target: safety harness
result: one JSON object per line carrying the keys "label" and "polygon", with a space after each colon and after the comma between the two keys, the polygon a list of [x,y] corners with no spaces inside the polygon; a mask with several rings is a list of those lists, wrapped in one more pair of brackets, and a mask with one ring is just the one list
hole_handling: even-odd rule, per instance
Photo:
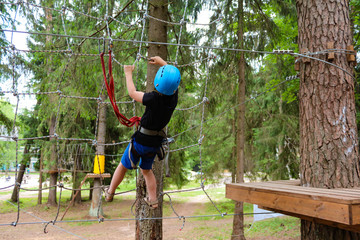
{"label": "safety harness", "polygon": [[[157,155],[159,160],[163,160],[168,153],[167,149],[169,149],[168,146],[169,142],[166,134],[165,131],[161,130],[160,131],[152,130],[147,129],[141,126],[140,126],[138,130],[140,133],[151,136],[160,136],[164,139],[161,146],[160,147],[157,152],[148,153],[143,156],[148,157],[153,157]],[[135,150],[133,142],[133,138],[130,143],[129,151],[128,152],[128,156],[130,160],[132,168],[135,169],[137,168],[133,161],[131,154],[136,158],[138,158],[142,156]]]}

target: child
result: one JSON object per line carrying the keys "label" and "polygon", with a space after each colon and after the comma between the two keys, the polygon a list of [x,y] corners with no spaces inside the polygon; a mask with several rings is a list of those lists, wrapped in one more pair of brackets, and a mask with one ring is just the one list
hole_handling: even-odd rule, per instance
{"label": "child", "polygon": [[166,135],[162,129],[167,125],[177,104],[178,98],[178,87],[181,79],[180,72],[175,66],[168,65],[160,56],[150,58],[150,64],[155,64],[161,66],[156,75],[154,80],[155,90],[148,93],[137,91],[134,85],[132,77],[132,73],[134,69],[133,65],[124,66],[127,89],[130,97],[136,101],[141,103],[146,106],[145,112],[142,117],[140,122],[140,126],[132,137],[132,141],[127,147],[123,155],[120,163],[115,171],[109,188],[105,190],[105,201],[111,202],[117,187],[122,181],[125,174],[128,169],[136,169],[136,166],[140,160],[139,166],[145,179],[148,195],[144,200],[148,204],[150,208],[155,209],[158,205],[156,193],[156,179],[151,169],[156,155],[160,150],[163,141]]}

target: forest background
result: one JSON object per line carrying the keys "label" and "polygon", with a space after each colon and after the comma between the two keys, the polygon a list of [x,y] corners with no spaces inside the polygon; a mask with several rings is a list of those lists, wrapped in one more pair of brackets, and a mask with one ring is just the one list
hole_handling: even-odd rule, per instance
{"label": "forest background", "polygon": [[[244,0],[244,49],[251,51],[245,53],[246,67],[246,103],[238,101],[238,69],[239,53],[235,51],[214,49],[210,51],[204,48],[167,46],[169,62],[176,60],[179,65],[205,60],[197,64],[181,67],[182,78],[178,108],[188,108],[202,102],[205,90],[209,101],[205,105],[205,121],[202,126],[202,105],[187,111],[176,111],[168,127],[169,136],[180,134],[170,148],[174,149],[195,145],[185,150],[171,153],[169,161],[170,177],[164,179],[164,185],[176,184],[179,188],[190,180],[191,171],[200,171],[201,166],[204,178],[216,180],[225,170],[230,171],[235,182],[236,160],[237,105],[246,104],[245,126],[245,174],[247,178],[269,180],[299,178],[299,114],[298,97],[299,83],[297,79],[285,81],[287,77],[296,75],[294,56],[287,54],[264,54],[281,49],[299,52],[297,44],[297,21],[295,1],[289,0],[248,1]],[[57,95],[37,95],[34,108],[18,110],[24,100],[20,95],[19,107],[9,102],[18,97],[5,91],[21,88],[30,93],[58,91],[59,85],[63,95],[98,98],[103,86],[103,79],[99,56],[103,43],[98,41],[40,35],[22,35],[26,40],[30,52],[15,51],[2,31],[0,31],[0,78],[1,84],[0,115],[1,135],[11,136],[16,133],[20,139],[51,135],[55,119],[56,134],[65,139],[93,139],[96,135],[98,102],[85,99],[64,98],[60,106]],[[1,21],[0,29],[16,29],[19,23],[13,12],[23,16],[28,31],[84,36],[89,36],[105,25],[98,19],[106,14],[114,16],[128,2],[124,1],[58,1],[44,0],[30,3],[61,10],[52,11],[26,4],[8,4],[0,3]],[[198,15],[205,10],[210,16],[210,22],[223,17],[219,22],[208,27],[195,27],[188,25],[168,25],[168,42],[228,48],[238,48],[238,1],[188,1],[187,11],[184,15],[185,1],[175,1],[168,5],[169,21],[180,22],[183,16],[186,22],[202,22]],[[110,24],[111,32],[101,31],[97,36],[131,40],[147,39],[148,30],[142,31],[143,19],[147,5],[145,1],[134,1]],[[59,140],[58,151],[61,167],[70,170],[92,171],[96,149],[91,141],[79,141]],[[122,64],[132,64],[138,57],[139,43],[130,42],[114,42],[113,53],[120,64],[113,63],[116,101],[130,101],[126,89]],[[55,163],[51,155],[54,139],[32,139],[19,142],[17,158],[25,167],[32,156],[43,160],[43,169],[50,169]],[[113,113],[111,105],[107,105],[106,128],[106,144],[127,141],[135,129],[121,126]],[[16,154],[16,143],[7,138],[0,142],[0,164],[5,170],[14,165]],[[105,146],[106,165],[105,172],[113,173],[119,161],[126,144]],[[355,51],[360,47],[360,0],[352,0],[350,6]],[[135,82],[138,90],[146,90],[146,60],[142,58],[136,63]],[[118,104],[121,113],[128,117],[142,114],[144,107],[131,104]],[[92,56],[73,56],[69,53],[53,54],[36,50],[48,50],[53,51],[70,49],[75,53],[95,54]],[[359,107],[359,67],[357,65],[355,90],[357,107]],[[78,173],[75,180],[69,177],[68,182],[78,182],[86,173]],[[19,86],[18,79],[26,79],[27,86]],[[200,159],[198,142],[203,136]],[[143,43],[141,54],[146,56],[146,47]],[[63,5],[74,11],[61,11]],[[360,117],[358,112],[357,119],[359,125]],[[91,18],[75,11],[92,16]]]}

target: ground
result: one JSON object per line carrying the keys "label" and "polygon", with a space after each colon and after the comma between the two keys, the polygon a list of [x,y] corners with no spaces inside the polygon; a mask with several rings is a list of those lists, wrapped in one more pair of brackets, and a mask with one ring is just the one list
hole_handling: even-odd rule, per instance
{"label": "ground", "polygon": [[[13,226],[1,226],[1,224],[8,224],[16,220],[17,216],[17,212],[5,213],[0,214],[0,223],[1,239],[5,240],[9,239],[53,240],[76,239],[104,239],[113,240],[117,239],[126,240],[135,239],[135,222],[132,220],[115,220],[118,219],[129,219],[133,218],[130,210],[135,198],[134,193],[117,196],[113,203],[104,203],[103,208],[105,215],[105,219],[110,220],[100,223],[96,221],[92,222],[78,222],[49,224],[47,228],[48,233],[44,234],[44,224],[28,224]],[[230,239],[232,224],[232,216],[227,217],[187,218],[183,229],[179,231],[183,224],[181,219],[163,219],[163,239],[168,240],[183,240],[192,239],[196,240],[207,239]],[[295,240],[300,239],[298,236],[298,225],[293,228],[288,228],[287,224],[275,222],[276,226],[270,228],[277,228],[276,234],[270,232],[266,229],[256,229],[261,225],[257,221],[251,229],[250,226],[253,222],[252,216],[246,216],[246,239],[251,240],[258,240],[262,239],[271,240],[280,239]],[[182,194],[172,196],[174,207],[179,215],[189,216],[209,214],[209,209],[211,205],[205,194],[188,194],[186,198],[181,198]],[[49,207],[45,204],[26,208],[26,212],[21,211],[19,223],[24,222],[39,222],[43,219],[47,221],[54,220],[57,211],[57,207]],[[70,208],[63,220],[74,220],[95,219],[87,217],[90,205],[90,201],[85,201],[80,204]],[[164,210],[164,217],[172,217],[176,216],[171,209],[168,199],[165,197]],[[21,192],[21,199],[32,197],[36,200],[37,192]],[[6,194],[0,194],[0,204],[10,197],[10,193]],[[68,202],[64,202],[57,220],[61,219]],[[212,214],[216,214],[215,210]]]}

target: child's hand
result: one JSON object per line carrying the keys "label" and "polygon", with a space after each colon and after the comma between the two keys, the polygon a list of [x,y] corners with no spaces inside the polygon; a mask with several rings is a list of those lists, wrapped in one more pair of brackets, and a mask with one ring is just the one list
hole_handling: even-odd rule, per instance
{"label": "child's hand", "polygon": [[135,67],[133,66],[135,65],[124,65],[124,70],[125,74],[132,74],[132,72],[133,72]]}
{"label": "child's hand", "polygon": [[149,62],[150,64],[154,64],[162,66],[167,65],[167,64],[161,57],[157,56],[153,57],[151,57]]}

